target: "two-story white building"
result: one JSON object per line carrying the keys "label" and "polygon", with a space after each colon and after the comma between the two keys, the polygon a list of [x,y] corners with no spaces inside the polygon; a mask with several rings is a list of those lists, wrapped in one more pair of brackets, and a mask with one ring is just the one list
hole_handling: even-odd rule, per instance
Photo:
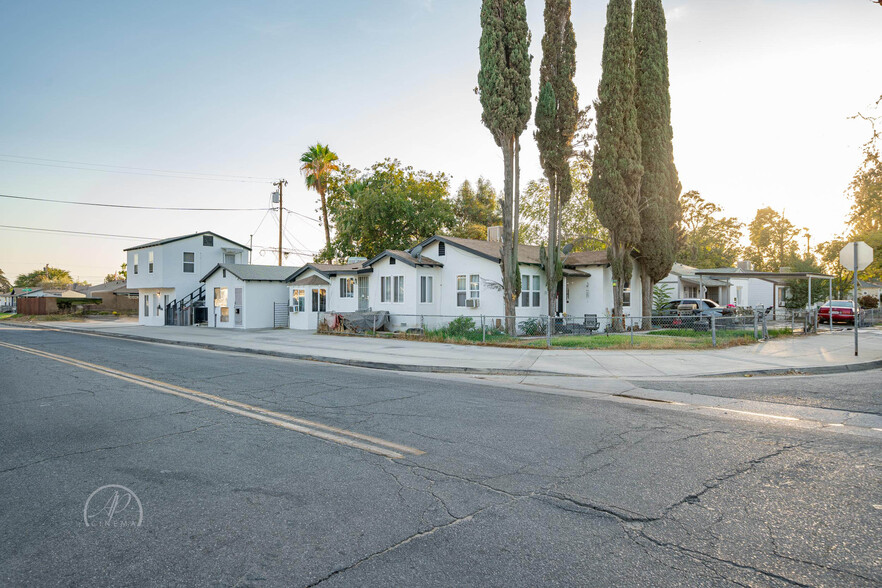
{"label": "two-story white building", "polygon": [[[388,250],[370,260],[343,265],[323,264],[307,264],[291,277],[290,292],[292,315],[289,322],[292,328],[315,329],[320,312],[350,312],[358,310],[387,311],[391,314],[390,329],[401,330],[424,325],[430,328],[460,316],[470,316],[478,321],[482,316],[493,323],[500,322],[505,314],[500,263],[501,242],[440,236],[433,236],[408,251]],[[564,277],[558,288],[557,314],[581,317],[585,315],[610,316],[613,304],[613,279],[605,251],[573,252],[564,259]],[[538,317],[547,315],[547,294],[544,275],[540,263],[538,246],[519,245],[519,255],[522,289],[516,312],[518,317]],[[631,314],[631,299],[634,303],[635,315],[640,313],[640,291],[639,266],[635,261],[632,279],[625,286],[625,313]]]}
{"label": "two-story white building", "polygon": [[127,259],[127,288],[138,290],[139,299],[138,324],[156,326],[168,324],[189,324],[208,321],[205,303],[205,290],[199,279],[211,269],[221,263],[236,264],[247,263],[250,248],[212,232],[206,231],[197,233],[155,241],[126,249]]}

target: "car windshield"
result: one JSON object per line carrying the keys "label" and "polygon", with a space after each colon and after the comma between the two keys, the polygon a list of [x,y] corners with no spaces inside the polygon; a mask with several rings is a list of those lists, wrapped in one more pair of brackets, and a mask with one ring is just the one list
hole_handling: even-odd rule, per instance
{"label": "car windshield", "polygon": [[[837,301],[833,300],[832,303],[833,308],[853,308],[853,305],[851,301]],[[829,307],[831,303],[827,302],[821,306],[824,308]]]}
{"label": "car windshield", "polygon": [[703,300],[703,301],[707,308],[718,308],[719,306],[715,301],[707,299]]}

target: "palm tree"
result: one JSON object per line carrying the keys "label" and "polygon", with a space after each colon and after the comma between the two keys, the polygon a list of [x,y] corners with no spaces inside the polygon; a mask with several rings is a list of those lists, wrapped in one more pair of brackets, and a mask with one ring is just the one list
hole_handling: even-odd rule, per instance
{"label": "palm tree", "polygon": [[326,247],[330,250],[330,232],[326,196],[326,190],[331,172],[339,171],[337,154],[331,151],[327,145],[316,143],[303,153],[300,159],[302,172],[308,189],[313,189],[320,195],[323,222],[326,240]]}
{"label": "palm tree", "polygon": [[8,279],[5,275],[2,269],[0,269],[0,291],[8,291],[11,289],[11,285]]}

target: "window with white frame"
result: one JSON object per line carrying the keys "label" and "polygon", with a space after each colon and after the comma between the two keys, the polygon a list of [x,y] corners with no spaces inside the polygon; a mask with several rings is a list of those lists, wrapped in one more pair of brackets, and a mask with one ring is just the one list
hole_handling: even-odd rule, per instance
{"label": "window with white frame", "polygon": [[342,277],[339,279],[340,289],[340,298],[354,298],[355,292],[355,277]]}
{"label": "window with white frame", "polygon": [[404,303],[404,276],[381,276],[381,284],[380,301],[384,303]]}
{"label": "window with white frame", "polygon": [[183,252],[183,273],[194,273],[195,269],[195,253],[191,252]]}
{"label": "window with white frame", "polygon": [[624,283],[623,292],[623,306],[631,306],[631,287],[630,280],[626,280]]}
{"label": "window with white frame", "polygon": [[404,301],[405,290],[404,289],[404,276],[393,276],[393,303],[403,303]]}
{"label": "window with white frame", "polygon": [[138,274],[139,254],[138,255],[137,253],[133,255],[133,274]]}
{"label": "window with white frame", "polygon": [[305,289],[292,289],[292,306],[293,312],[305,312]]}
{"label": "window with white frame", "polygon": [[232,252],[226,252],[224,255],[224,263],[231,264],[235,264],[236,262],[236,253]]}
{"label": "window with white frame", "polygon": [[521,294],[519,306],[524,307],[540,307],[540,279],[538,275],[521,274]]}
{"label": "window with white frame", "polygon": [[433,276],[420,276],[420,303],[433,303]]}
{"label": "window with white frame", "polygon": [[456,282],[457,306],[462,307],[467,306],[466,299],[480,299],[480,276],[477,274],[470,275],[457,275]]}
{"label": "window with white frame", "polygon": [[154,253],[155,252],[152,251],[148,252],[148,273],[153,273],[154,269]]}

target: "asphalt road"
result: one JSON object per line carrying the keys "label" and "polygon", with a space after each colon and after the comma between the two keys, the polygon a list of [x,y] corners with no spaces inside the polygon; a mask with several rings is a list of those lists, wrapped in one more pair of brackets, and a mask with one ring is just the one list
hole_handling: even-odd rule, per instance
{"label": "asphalt road", "polygon": [[[132,342],[76,334],[0,327],[0,584],[8,586],[102,585],[173,586],[423,586],[596,586],[619,585],[692,586],[760,585],[877,586],[882,584],[882,445],[878,438],[796,427],[777,421],[743,420],[666,410],[662,407],[529,392],[457,380]],[[806,379],[779,378],[778,390],[804,388]],[[104,489],[85,505],[93,491],[114,483],[136,494],[141,509],[125,490]],[[298,433],[285,415],[310,421]],[[403,446],[400,457],[387,457],[376,451]],[[705,394],[718,384],[705,381],[697,384]],[[329,440],[326,425],[345,430]],[[266,410],[282,415],[267,423]]]}

